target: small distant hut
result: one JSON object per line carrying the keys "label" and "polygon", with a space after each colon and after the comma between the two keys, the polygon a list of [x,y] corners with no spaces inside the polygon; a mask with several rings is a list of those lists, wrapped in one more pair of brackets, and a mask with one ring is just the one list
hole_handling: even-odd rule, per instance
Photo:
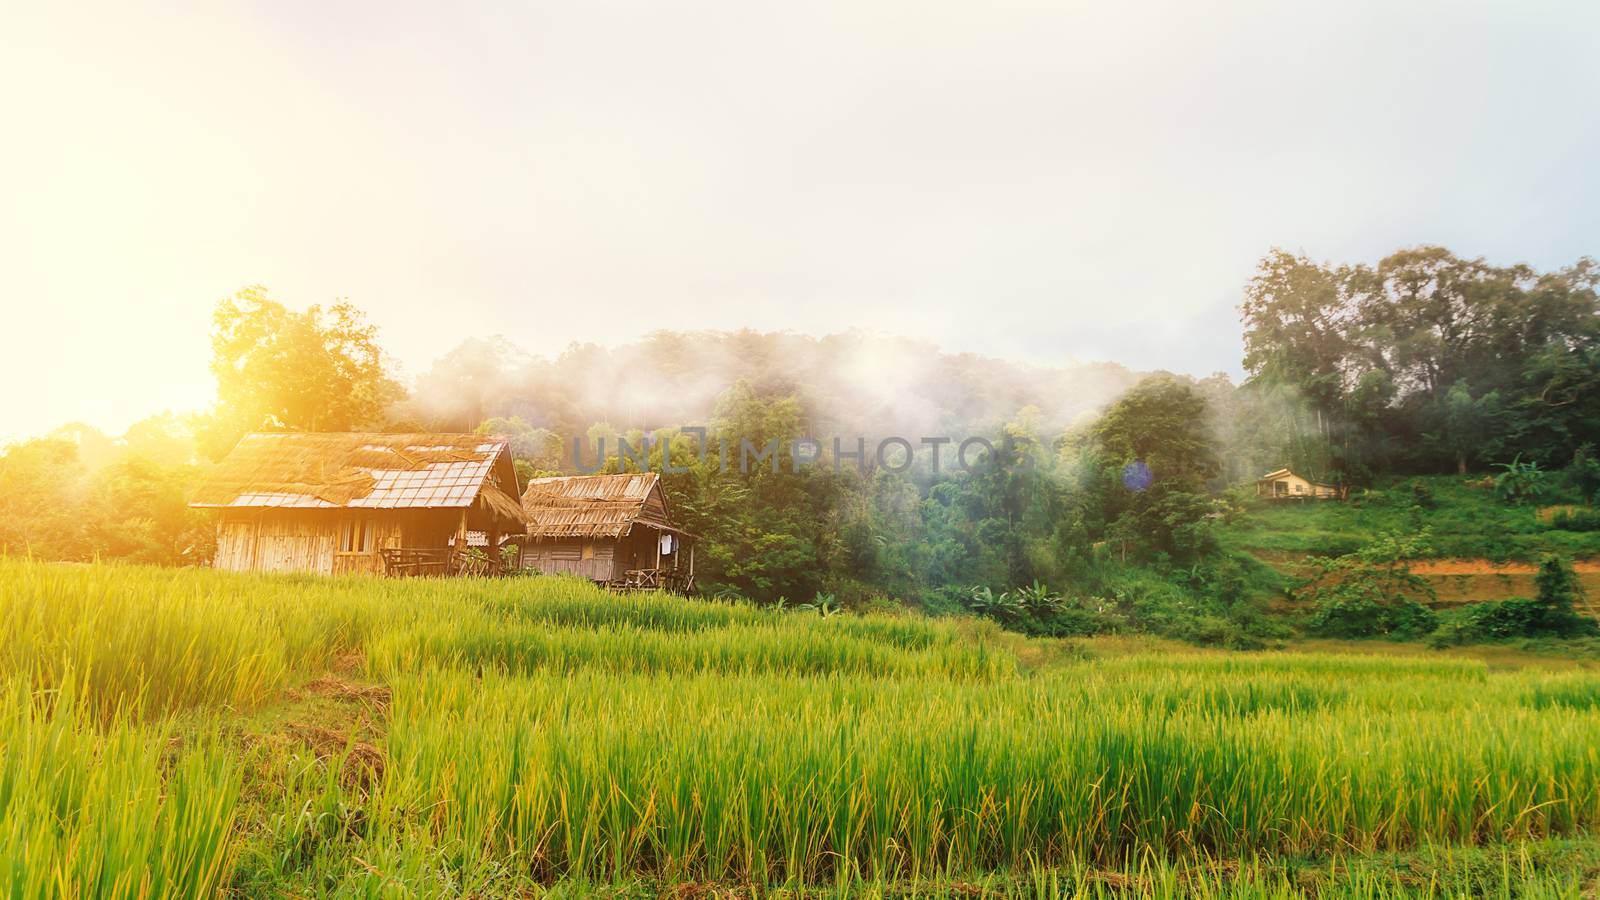
{"label": "small distant hut", "polygon": [[549,477],[531,480],[521,498],[528,522],[521,563],[546,574],[563,573],[576,574],[614,588],[657,588],[688,591],[694,584],[694,537],[675,525],[657,473]]}
{"label": "small distant hut", "polygon": [[220,510],[214,567],[226,570],[400,575],[481,573],[499,570],[498,549],[504,536],[520,534],[525,524],[511,458],[503,438],[472,434],[266,433],[246,435],[196,492],[190,506]]}
{"label": "small distant hut", "polygon": [[1312,481],[1297,474],[1286,467],[1267,474],[1256,481],[1257,497],[1269,499],[1339,499],[1341,495],[1340,487]]}

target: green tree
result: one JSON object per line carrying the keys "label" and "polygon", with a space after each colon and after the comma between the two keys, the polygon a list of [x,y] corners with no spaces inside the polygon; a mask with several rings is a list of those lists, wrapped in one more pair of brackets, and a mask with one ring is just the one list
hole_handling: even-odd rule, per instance
{"label": "green tree", "polygon": [[129,455],[94,474],[88,506],[96,553],[137,562],[167,565],[196,564],[211,557],[215,542],[213,518],[202,511],[189,508],[186,500],[200,479],[200,469],[192,464],[160,462],[141,455]]}
{"label": "green tree", "polygon": [[1586,503],[1591,503],[1600,497],[1600,462],[1593,444],[1584,443],[1576,450],[1568,467],[1568,480]]}
{"label": "green tree", "polygon": [[1107,522],[1103,535],[1123,550],[1132,549],[1134,558],[1148,562],[1191,563],[1214,550],[1214,540],[1205,518],[1209,508],[1206,488],[1220,473],[1207,403],[1194,388],[1169,374],[1148,376],[1111,405],[1087,433],[1094,450],[1090,457],[1104,468],[1098,499],[1090,501],[1097,509],[1078,508],[1078,514]]}
{"label": "green tree", "polygon": [[[845,551],[839,525],[845,479],[825,463],[794,469],[791,452],[796,441],[805,434],[805,411],[798,394],[781,384],[758,385],[740,380],[721,396],[713,419],[704,464],[692,439],[683,434],[672,438],[672,464],[690,471],[666,476],[671,496],[688,530],[701,536],[697,578],[706,592],[730,591],[763,602],[816,596],[844,567]],[[660,438],[652,446],[652,465],[660,471],[663,442]],[[754,456],[771,451],[774,455],[759,463]],[[747,466],[743,448],[752,447]]]}
{"label": "green tree", "polygon": [[531,478],[558,474],[562,471],[563,451],[559,435],[548,429],[534,427],[519,417],[494,417],[484,421],[475,430],[479,434],[503,436],[507,438],[520,486],[524,488]]}
{"label": "green tree", "polygon": [[30,554],[44,559],[81,560],[89,558],[95,552],[89,529],[90,518],[86,506],[88,491],[87,474],[79,458],[76,445],[66,440],[47,438],[30,440],[10,447],[0,457],[0,551],[10,554]]}
{"label": "green tree", "polygon": [[218,409],[205,443],[213,457],[227,453],[240,434],[252,430],[346,430],[373,425],[403,391],[389,373],[377,338],[377,328],[367,323],[364,314],[348,302],[296,312],[267,297],[265,289],[255,285],[218,304],[214,317],[212,370],[217,380]]}
{"label": "green tree", "polygon": [[199,458],[199,447],[197,443],[197,423],[194,416],[180,416],[169,413],[162,413],[134,422],[123,435],[120,444],[121,458],[139,457],[166,465],[175,466],[195,463]]}
{"label": "green tree", "polygon": [[1002,589],[1056,576],[1052,549],[1047,544],[1064,509],[1030,412],[1026,409],[1004,426],[992,452],[984,451],[968,470],[953,477],[936,496],[953,507],[938,518],[966,550],[955,578],[964,583],[992,584]]}
{"label": "green tree", "polygon": [[1347,295],[1347,271],[1319,264],[1306,257],[1275,249],[1262,260],[1246,288],[1240,312],[1244,327],[1244,367],[1249,376],[1246,384],[1257,391],[1283,449],[1278,466],[1288,461],[1318,471],[1324,470],[1338,430],[1345,385],[1357,347],[1352,338],[1353,307]]}
{"label": "green tree", "polygon": [[1244,323],[1245,367],[1252,376],[1296,387],[1316,409],[1327,415],[1337,407],[1346,361],[1352,349],[1347,329],[1350,309],[1344,296],[1343,273],[1315,263],[1307,257],[1275,249],[1264,258],[1247,286],[1240,312]]}
{"label": "green tree", "polygon": [[1571,342],[1552,343],[1539,349],[1525,360],[1523,372],[1524,385],[1518,402],[1519,426],[1527,435],[1522,446],[1532,458],[1557,461],[1582,445],[1600,443],[1600,337],[1575,339]]}
{"label": "green tree", "polygon": [[1480,259],[1464,259],[1441,247],[1424,246],[1393,252],[1374,265],[1329,266],[1276,250],[1263,259],[1240,307],[1244,325],[1246,386],[1254,390],[1253,427],[1279,454],[1277,462],[1360,481],[1373,471],[1402,468],[1414,471],[1463,470],[1476,461],[1513,451],[1546,465],[1564,460],[1580,445],[1600,438],[1600,266],[1587,258],[1556,272],[1538,273],[1525,266],[1493,266]]}
{"label": "green tree", "polygon": [[1493,326],[1493,306],[1506,294],[1514,294],[1521,270],[1493,268],[1482,260],[1463,260],[1442,247],[1426,246],[1397,251],[1382,259],[1374,270],[1356,266],[1348,281],[1367,338],[1362,347],[1370,362],[1386,369],[1405,390],[1440,397],[1449,386],[1475,373]]}
{"label": "green tree", "polygon": [[1501,420],[1502,406],[1498,391],[1492,391],[1475,399],[1464,381],[1458,381],[1448,391],[1439,406],[1438,428],[1423,436],[1438,445],[1442,453],[1453,460],[1457,475],[1467,475],[1469,462],[1480,461],[1483,456],[1495,454],[1503,442]]}
{"label": "green tree", "polygon": [[1208,407],[1203,397],[1191,386],[1165,373],[1147,377],[1112,404],[1089,431],[1107,461],[1118,467],[1139,463],[1147,466],[1155,482],[1183,490],[1200,491],[1221,472]]}

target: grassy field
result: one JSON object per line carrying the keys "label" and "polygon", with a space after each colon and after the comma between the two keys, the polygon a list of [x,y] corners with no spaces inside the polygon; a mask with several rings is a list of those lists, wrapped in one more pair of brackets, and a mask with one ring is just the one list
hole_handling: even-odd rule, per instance
{"label": "grassy field", "polygon": [[848,896],[1579,896],[1595,889],[1600,849],[1587,835],[1600,821],[1600,674],[1423,654],[1207,653],[1133,641],[1074,644],[1028,641],[971,621],[785,613],[657,595],[612,596],[566,579],[413,582],[226,575],[211,572],[0,561],[0,612],[9,629],[0,656],[0,886],[6,897],[385,896]]}

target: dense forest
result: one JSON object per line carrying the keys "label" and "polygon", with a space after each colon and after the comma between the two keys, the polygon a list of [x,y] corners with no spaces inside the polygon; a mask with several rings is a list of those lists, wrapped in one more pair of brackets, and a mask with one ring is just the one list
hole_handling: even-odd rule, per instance
{"label": "dense forest", "polygon": [[[293,311],[252,287],[218,304],[212,338],[218,405],[203,416],[155,415],[114,438],[80,424],[8,447],[0,461],[0,548],[59,559],[121,558],[168,564],[204,563],[210,523],[183,505],[188,486],[247,430],[485,431],[510,437],[521,476],[575,470],[574,439],[591,468],[603,439],[607,471],[638,465],[615,451],[651,442],[652,469],[663,470],[663,448],[681,470],[665,475],[670,498],[703,547],[702,590],[774,603],[913,604],[932,611],[983,610],[1028,630],[1078,632],[1136,626],[1188,636],[1232,636],[1263,631],[1258,566],[1219,547],[1214,528],[1238,508],[1242,484],[1281,465],[1356,490],[1397,474],[1561,471],[1584,502],[1600,483],[1600,269],[1589,259],[1552,273],[1495,265],[1429,246],[1396,252],[1374,265],[1326,264],[1278,250],[1262,260],[1241,302],[1246,379],[1133,372],[1111,363],[1039,367],[946,352],[916,341],[853,332],[819,338],[784,333],[663,331],[621,346],[575,345],[554,359],[530,357],[503,337],[468,340],[404,386],[364,314],[347,304]],[[744,442],[782,448],[770,465],[720,466]],[[958,444],[975,435],[988,443],[966,468],[955,463]],[[890,436],[907,440],[880,459],[875,449]],[[862,457],[836,458],[835,437]]]}
{"label": "dense forest", "polygon": [[1277,444],[1291,461],[1348,483],[1361,484],[1388,472],[1470,471],[1518,456],[1548,466],[1565,465],[1579,449],[1600,439],[1600,311],[1595,303],[1600,268],[1589,258],[1556,272],[1540,273],[1525,266],[1500,267],[1458,257],[1439,247],[1425,247],[1393,253],[1374,266],[1321,264],[1279,251],[1262,261],[1242,304],[1251,429],[1265,445]]}

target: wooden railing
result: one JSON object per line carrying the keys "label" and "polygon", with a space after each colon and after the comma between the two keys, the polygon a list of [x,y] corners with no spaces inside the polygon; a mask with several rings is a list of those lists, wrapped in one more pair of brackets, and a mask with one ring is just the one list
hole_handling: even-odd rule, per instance
{"label": "wooden railing", "polygon": [[386,548],[381,551],[385,575],[405,577],[454,574],[454,551],[447,548],[439,549]]}
{"label": "wooden railing", "polygon": [[[382,574],[393,577],[443,576],[490,576],[504,574],[506,569],[499,558],[475,552],[461,553],[451,548],[385,548],[380,551]],[[661,590],[686,594],[693,586],[693,578],[687,573],[671,569],[642,568],[626,570],[621,577],[603,583],[613,590]]]}
{"label": "wooden railing", "polygon": [[662,590],[681,593],[686,592],[693,586],[693,577],[671,569],[652,569],[647,568],[626,570],[622,578],[608,583],[608,587],[619,590]]}
{"label": "wooden railing", "polygon": [[384,575],[401,577],[476,575],[497,575],[502,573],[503,568],[499,560],[485,554],[461,553],[451,548],[386,548],[381,551]]}

